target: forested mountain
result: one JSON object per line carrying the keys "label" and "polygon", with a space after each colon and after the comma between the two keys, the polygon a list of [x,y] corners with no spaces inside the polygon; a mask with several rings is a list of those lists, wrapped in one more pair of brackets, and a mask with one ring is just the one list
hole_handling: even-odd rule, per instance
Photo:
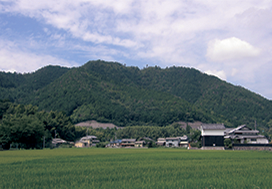
{"label": "forested mountain", "polygon": [[54,66],[49,66],[41,69],[34,73],[29,74],[5,73],[0,73],[0,99],[9,99],[13,102],[25,104],[30,104],[38,106],[40,110],[47,110],[62,111],[69,115],[71,119],[74,123],[93,119],[102,122],[111,122],[119,126],[136,125],[154,125],[165,126],[177,121],[200,121],[208,123],[218,122],[223,123],[227,126],[237,126],[240,124],[247,124],[253,127],[255,119],[259,127],[267,128],[272,126],[272,102],[264,98],[241,87],[232,85],[213,76],[209,76],[197,70],[191,68],[177,67],[172,67],[164,69],[157,67],[150,67],[142,69],[135,67],[127,67],[121,64],[114,62],[99,61],[91,61],[80,67],[71,69]]}

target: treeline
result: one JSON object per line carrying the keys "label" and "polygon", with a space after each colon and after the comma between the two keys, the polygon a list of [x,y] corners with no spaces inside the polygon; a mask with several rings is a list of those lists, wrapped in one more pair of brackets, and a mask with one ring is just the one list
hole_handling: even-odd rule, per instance
{"label": "treeline", "polygon": [[38,149],[43,148],[43,144],[45,141],[45,147],[50,147],[52,143],[52,138],[61,138],[68,141],[75,141],[84,136],[89,135],[96,135],[101,142],[108,142],[116,139],[131,138],[149,137],[155,141],[160,137],[171,137],[187,135],[193,141],[198,141],[201,131],[193,130],[188,125],[186,129],[182,129],[179,124],[175,124],[163,127],[155,126],[136,126],[126,127],[122,129],[115,129],[117,128],[109,129],[97,128],[97,129],[81,127],[75,127],[67,116],[62,112],[53,111],[47,112],[43,111],[39,111],[37,106],[27,105],[20,105],[6,101],[0,100],[0,145],[7,150],[12,144],[13,147],[29,149],[30,148],[34,148]]}
{"label": "treeline", "polygon": [[0,144],[2,144],[4,148],[9,148],[11,144],[13,144],[20,148],[38,148],[38,149],[43,147],[43,141],[45,138],[46,145],[47,147],[51,145],[52,138],[56,136],[60,138],[64,139],[68,141],[75,141],[75,128],[68,117],[65,114],[65,113],[53,111],[48,112],[42,111],[38,111],[38,107],[30,105],[20,105],[12,103],[8,101],[0,101]]}
{"label": "treeline", "polygon": [[187,135],[187,136],[191,142],[196,143],[200,138],[200,134],[202,133],[198,130],[195,130],[188,126],[184,129],[178,124],[172,124],[174,125],[169,125],[164,127],[154,126],[130,126],[120,129],[113,128],[111,129],[95,128],[94,130],[93,128],[79,127],[78,126],[75,128],[77,137],[79,138],[88,134],[88,135],[92,135],[97,136],[100,141],[103,142],[108,142],[112,140],[118,139],[131,138],[137,139],[146,137],[151,139],[155,141],[159,138],[183,136],[183,135]]}

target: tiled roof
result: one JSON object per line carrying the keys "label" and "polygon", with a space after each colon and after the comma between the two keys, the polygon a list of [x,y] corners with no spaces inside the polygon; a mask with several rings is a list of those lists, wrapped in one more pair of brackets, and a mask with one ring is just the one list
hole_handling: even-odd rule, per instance
{"label": "tiled roof", "polygon": [[97,137],[95,136],[84,136],[86,137],[82,137],[81,140],[88,139],[97,139]]}
{"label": "tiled roof", "polygon": [[203,130],[225,130],[225,128],[224,124],[202,124],[201,126]]}
{"label": "tiled roof", "polygon": [[137,140],[135,139],[122,139],[122,142],[135,142]]}
{"label": "tiled roof", "polygon": [[179,138],[177,137],[167,137],[166,140],[179,140]]}
{"label": "tiled roof", "polygon": [[165,142],[167,140],[164,138],[158,138],[157,141]]}

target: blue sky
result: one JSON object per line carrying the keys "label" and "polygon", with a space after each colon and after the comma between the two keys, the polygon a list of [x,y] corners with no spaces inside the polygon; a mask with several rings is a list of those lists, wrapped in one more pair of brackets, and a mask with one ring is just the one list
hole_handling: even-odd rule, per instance
{"label": "blue sky", "polygon": [[192,67],[208,74],[214,75],[232,84],[242,86],[271,100],[272,96],[272,44],[272,10],[272,2],[268,0],[224,0],[220,1],[210,0],[149,0],[48,0],[44,1],[22,0],[0,0],[0,71],[21,72],[21,73],[32,72],[47,65],[58,65],[71,67],[80,66],[90,60],[97,60],[116,61],[131,66],[142,68],[146,65],[164,67],[177,66]]}

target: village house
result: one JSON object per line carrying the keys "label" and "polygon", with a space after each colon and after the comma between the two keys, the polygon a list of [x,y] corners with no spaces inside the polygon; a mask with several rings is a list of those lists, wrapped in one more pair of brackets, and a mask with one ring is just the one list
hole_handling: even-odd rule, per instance
{"label": "village house", "polygon": [[201,139],[202,149],[207,149],[211,147],[213,147],[213,149],[218,148],[223,149],[224,145],[224,134],[225,128],[224,124],[201,124],[200,128],[201,132]]}
{"label": "village house", "polygon": [[143,140],[141,141],[136,141],[135,143],[135,147],[144,147],[145,143],[145,141]]}
{"label": "village house", "polygon": [[96,146],[96,144],[100,142],[99,139],[98,141],[96,136],[85,136],[87,137],[82,137],[79,141],[75,143],[75,147],[89,147]]}
{"label": "village house", "polygon": [[135,145],[136,139],[122,139],[121,143],[121,147],[135,147]]}
{"label": "village house", "polygon": [[179,147],[180,139],[179,137],[167,137],[166,140],[165,146],[168,147]]}
{"label": "village house", "polygon": [[60,138],[55,138],[53,139],[52,140],[52,146],[56,148],[57,147],[58,147],[63,144],[68,144],[70,143]]}
{"label": "village house", "polygon": [[122,140],[120,139],[116,139],[118,140],[112,141],[108,144],[108,147],[115,148],[119,148],[121,144]]}
{"label": "village house", "polygon": [[165,146],[166,142],[166,139],[164,138],[158,138],[156,144],[156,145],[161,146]]}
{"label": "village house", "polygon": [[179,137],[180,141],[179,146],[182,147],[187,148],[189,145],[188,138],[185,134],[183,137]]}
{"label": "village house", "polygon": [[253,130],[245,125],[241,125],[236,128],[229,128],[225,130],[225,139],[229,139],[228,138],[237,143],[242,144],[268,144],[269,142],[267,138],[263,135],[259,135],[259,131],[255,129],[256,130]]}

